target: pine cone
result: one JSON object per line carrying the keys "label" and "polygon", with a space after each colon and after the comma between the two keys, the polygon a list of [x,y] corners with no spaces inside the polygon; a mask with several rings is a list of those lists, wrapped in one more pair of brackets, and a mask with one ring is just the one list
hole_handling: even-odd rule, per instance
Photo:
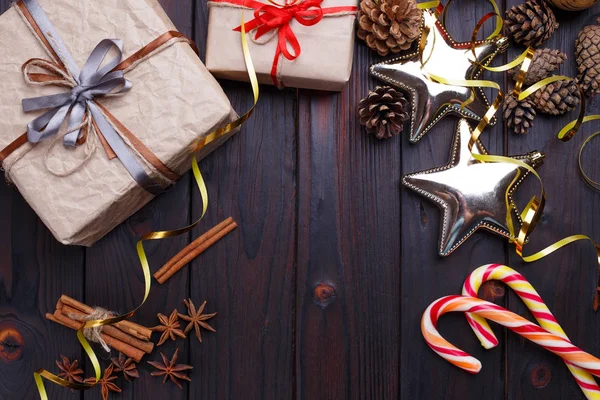
{"label": "pine cone", "polygon": [[[562,63],[567,59],[567,55],[559,50],[554,49],[544,48],[544,49],[536,49],[530,66],[525,77],[524,84],[528,86],[533,84],[549,76],[554,71],[559,68]],[[512,69],[507,73],[516,81],[521,66]]]}
{"label": "pine cone", "polygon": [[522,101],[520,101],[513,95],[509,95],[506,99],[503,105],[503,112],[507,127],[512,129],[517,134],[526,134],[532,126],[536,113],[533,102],[528,97]]}
{"label": "pine cone", "polygon": [[411,45],[419,36],[422,19],[422,12],[417,7],[415,0],[378,0],[378,2],[371,0],[362,0],[360,6],[359,27],[357,33],[358,37],[366,42],[369,47],[377,51],[381,56],[385,56],[391,51],[395,53],[409,49]]}
{"label": "pine cone", "polygon": [[380,139],[389,138],[402,132],[403,128],[403,123],[410,118],[406,111],[408,102],[402,93],[391,87],[385,86],[378,86],[374,91],[370,91],[368,95],[359,102],[358,109],[360,124],[366,126],[366,133],[373,134]]}
{"label": "pine cone", "polygon": [[[576,58],[578,69],[578,81],[588,97],[600,93],[600,25],[591,25],[583,28],[579,33],[576,43]],[[600,24],[600,19],[597,20]]]}
{"label": "pine cone", "polygon": [[534,93],[534,104],[537,111],[548,114],[555,115],[563,114],[574,109],[580,104],[581,96],[577,85],[574,80],[569,78],[553,82],[541,88]]}
{"label": "pine cone", "polygon": [[530,0],[520,5],[515,6],[506,12],[506,18],[504,22],[509,35],[516,42],[528,46],[538,47],[551,36],[558,26],[554,13],[546,4],[543,0]]}

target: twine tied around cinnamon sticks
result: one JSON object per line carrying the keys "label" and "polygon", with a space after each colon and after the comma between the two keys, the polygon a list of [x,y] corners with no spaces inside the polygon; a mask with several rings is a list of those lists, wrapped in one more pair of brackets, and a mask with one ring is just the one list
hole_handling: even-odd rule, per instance
{"label": "twine tied around cinnamon sticks", "polygon": [[[112,348],[139,362],[144,354],[149,354],[153,351],[154,345],[150,340],[152,332],[150,329],[127,320],[123,320],[113,325],[108,325],[104,326],[99,329],[93,328],[84,330],[84,334],[87,339],[100,344],[108,351]],[[99,307],[94,308],[80,302],[66,295],[62,295],[57,304],[57,308],[54,314],[47,313],[45,318],[75,330],[80,330],[85,323],[84,321],[110,317],[113,313]]]}
{"label": "twine tied around cinnamon sticks", "polygon": [[[103,319],[115,316],[117,314],[113,312],[100,307],[95,307],[93,312],[88,315],[84,315],[69,313],[66,315],[75,320],[81,321],[85,321]],[[103,348],[106,352],[110,352],[110,348],[104,340],[101,335],[104,326],[97,326],[92,328],[84,328],[83,331],[85,338],[92,342],[99,343]]]}

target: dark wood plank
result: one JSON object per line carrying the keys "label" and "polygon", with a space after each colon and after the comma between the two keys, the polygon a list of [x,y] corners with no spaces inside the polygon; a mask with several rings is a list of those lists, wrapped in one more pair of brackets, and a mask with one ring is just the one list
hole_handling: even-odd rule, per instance
{"label": "dark wood plank", "polygon": [[[210,204],[206,219],[194,233],[194,238],[231,215],[240,226],[183,271],[191,274],[191,297],[196,304],[208,300],[207,311],[219,313],[212,324],[218,333],[204,332],[202,345],[192,335],[190,347],[193,363],[200,366],[190,387],[190,399],[260,399],[289,399],[293,397],[295,224],[296,174],[296,96],[293,90],[280,91],[272,87],[262,86],[259,107],[239,133],[203,161],[200,166],[208,185]],[[253,104],[249,84],[221,81],[235,109],[241,114]],[[196,41],[204,49],[208,10],[203,0],[197,3],[196,26]],[[196,219],[201,209],[198,191],[194,188],[192,213]]]}
{"label": "dark wood plank", "polygon": [[[537,116],[532,130],[525,138],[509,134],[508,140],[510,152],[525,152],[535,149],[543,150],[547,156],[546,162],[540,170],[548,195],[547,205],[542,220],[534,233],[526,253],[530,254],[568,235],[582,232],[600,241],[600,216],[596,211],[600,197],[600,193],[590,189],[580,177],[577,166],[577,153],[580,145],[590,133],[596,131],[597,124],[587,123],[574,139],[567,143],[561,142],[555,137],[561,126],[576,118],[577,111],[561,117]],[[544,259],[532,264],[524,264],[514,254],[513,246],[510,250],[510,265],[518,270],[533,284],[574,344],[594,355],[600,355],[600,345],[598,334],[600,327],[599,315],[592,310],[592,299],[596,289],[597,271],[593,248],[590,244],[580,243],[571,245]],[[516,399],[545,398],[552,399],[566,398],[573,399],[585,398],[560,358],[509,332],[508,339],[508,397]],[[576,74],[574,43],[579,30],[584,26],[594,23],[600,7],[596,6],[582,13],[558,13],[560,28],[543,47],[559,48],[570,57],[560,70],[561,75],[572,76]],[[517,296],[510,295],[510,308],[522,314],[531,316]],[[591,151],[584,163],[591,173],[596,173],[600,165]],[[598,113],[598,103],[597,99],[588,105],[587,113]],[[536,182],[530,182],[530,194],[537,190]],[[515,0],[508,0],[507,7],[521,2]],[[521,48],[512,49],[512,55],[521,52]],[[523,201],[529,200],[524,192]],[[593,145],[595,152],[600,147]]]}
{"label": "dark wood plank", "polygon": [[[504,261],[505,240],[486,231],[477,232],[453,253],[443,258],[437,255],[442,213],[434,203],[402,186],[401,206],[402,224],[401,244],[402,248],[401,282],[402,300],[402,312],[400,336],[401,348],[400,377],[402,399],[504,399],[503,346],[485,352],[461,315],[447,315],[441,319],[439,328],[442,335],[452,343],[481,360],[484,369],[477,375],[473,376],[442,359],[428,347],[422,337],[420,326],[420,320],[425,309],[433,301],[445,295],[460,294],[464,280],[471,271],[484,264]],[[402,155],[402,173],[405,174],[448,164],[451,144],[458,119],[455,115],[443,119],[415,145],[410,145],[407,136],[401,137]],[[488,3],[470,0],[465,0],[448,11],[447,31],[458,41],[469,41],[476,22],[491,9]],[[503,132],[500,124],[487,130],[482,140],[490,152],[503,154]],[[481,290],[482,297],[504,304],[504,290],[492,286]],[[486,34],[491,32],[491,24],[485,26]],[[492,100],[497,92],[491,92],[487,95]],[[498,76],[489,76],[497,81]],[[500,56],[496,64],[503,60]]]}
{"label": "dark wood plank", "polygon": [[[168,192],[161,195],[88,250],[86,258],[86,273],[85,302],[90,305],[100,305],[109,309],[121,312],[130,310],[138,305],[143,295],[143,277],[135,247],[140,236],[151,230],[172,229],[184,226],[189,222],[190,192],[190,174],[188,173]],[[122,396],[126,399],[161,398],[174,400],[179,399],[187,399],[187,387],[181,390],[172,383],[162,385],[162,379],[150,376],[154,368],[147,364],[147,360],[160,360],[159,351],[170,357],[177,347],[180,352],[179,361],[187,364],[188,341],[179,339],[175,342],[170,341],[157,349],[150,355],[146,356],[138,366],[140,378],[132,384],[119,378],[123,391]],[[189,289],[188,275],[180,274],[161,286],[152,279],[153,288],[148,301],[132,320],[147,326],[158,325],[157,313],[170,314],[176,307],[183,311],[182,299],[186,297]],[[153,272],[188,243],[187,234],[176,238],[147,243],[145,246]],[[188,35],[192,35],[192,0],[159,0],[180,31]],[[97,388],[85,393],[85,399],[95,399],[100,395]],[[99,348],[98,353],[105,360],[101,363],[107,366],[111,359]],[[160,334],[155,334],[155,342]]]}
{"label": "dark wood plank", "polygon": [[356,44],[354,69],[350,81],[342,93],[326,93],[302,90],[299,97],[298,168],[299,196],[298,225],[297,340],[297,399],[369,398],[374,399],[397,398],[399,391],[399,359],[401,234],[400,201],[400,137],[383,142],[365,135],[356,118],[356,105],[375,84],[368,76],[368,65],[373,62],[373,53],[361,44]]}
{"label": "dark wood plank", "polygon": [[[44,368],[56,372],[55,360],[62,354],[73,359],[81,359],[81,351],[74,333],[45,319],[45,313],[54,309],[57,300],[61,293],[69,291],[80,297],[83,291],[83,281],[84,249],[77,247],[66,247],[56,241],[16,190],[2,182],[0,189],[0,399],[37,398],[37,391],[33,378],[33,370]],[[80,395],[47,382],[48,395],[54,399],[77,399]],[[9,1],[0,0],[0,14],[8,9]]]}
{"label": "dark wood plank", "polygon": [[[84,249],[77,247],[66,247],[56,241],[16,190],[8,187],[3,183],[0,187],[0,357],[0,398],[6,399],[38,397],[32,373],[40,367],[56,372],[55,360],[62,354],[73,359],[81,359],[81,351],[74,332],[46,320],[45,313],[54,310],[56,302],[62,292],[71,292],[81,297],[83,290]],[[47,382],[46,387],[51,398],[62,399],[74,399],[80,396]]]}
{"label": "dark wood plank", "polygon": [[[143,295],[144,285],[143,277],[135,247],[140,236],[150,230],[174,228],[184,226],[189,220],[189,175],[185,175],[170,192],[161,195],[87,251],[86,270],[85,303],[91,305],[97,305],[120,312],[129,311],[139,304]],[[180,339],[175,342],[169,341],[144,358],[138,366],[140,377],[133,385],[121,380],[124,399],[147,398],[149,392],[158,398],[183,399],[187,398],[186,390],[182,391],[173,384],[161,384],[162,380],[149,375],[154,370],[146,361],[160,359],[159,351],[170,357],[177,347],[180,352],[180,362],[187,362],[188,341]],[[148,327],[158,325],[157,313],[168,315],[177,308],[183,311],[182,299],[188,294],[188,276],[183,274],[174,277],[162,286],[152,279],[152,291],[144,306],[132,320]],[[154,243],[150,242],[145,245],[146,251],[154,271],[187,244],[188,239],[184,236]],[[107,354],[97,347],[97,353],[105,360],[102,364],[106,367],[110,361]],[[96,398],[98,394],[92,389],[85,398]],[[154,334],[154,342],[158,340],[159,334]]]}

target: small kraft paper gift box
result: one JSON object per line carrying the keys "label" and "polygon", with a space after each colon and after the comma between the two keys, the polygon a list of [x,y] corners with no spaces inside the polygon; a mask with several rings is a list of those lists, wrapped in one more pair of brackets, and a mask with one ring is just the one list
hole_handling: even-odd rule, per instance
{"label": "small kraft paper gift box", "polygon": [[280,87],[289,87],[336,91],[342,90],[349,79],[352,67],[354,42],[354,29],[357,10],[356,0],[304,0],[288,1],[281,5],[267,0],[263,2],[251,0],[214,0],[208,2],[209,10],[209,19],[206,52],[206,66],[216,77],[244,81],[248,80],[238,34],[243,16],[249,40],[249,46],[260,83],[274,85]]}
{"label": "small kraft paper gift box", "polygon": [[0,16],[0,160],[7,180],[13,183],[57,239],[64,244],[91,245],[171,185],[189,169],[194,152],[200,159],[223,143],[233,131],[218,137],[208,134],[235,119],[236,115],[223,91],[199,59],[192,41],[178,32],[156,0],[21,0]]}

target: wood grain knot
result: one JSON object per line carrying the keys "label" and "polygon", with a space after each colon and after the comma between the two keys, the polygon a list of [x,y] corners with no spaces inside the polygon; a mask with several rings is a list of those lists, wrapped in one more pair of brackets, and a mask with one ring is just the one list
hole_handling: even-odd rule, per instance
{"label": "wood grain knot", "polygon": [[542,364],[540,365],[536,365],[531,373],[530,377],[532,385],[537,389],[545,388],[550,382],[552,378],[552,374],[550,368],[546,365]]}
{"label": "wood grain knot", "polygon": [[482,299],[493,302],[499,298],[502,298],[505,294],[505,290],[504,285],[499,282],[495,281],[488,281],[483,284],[480,291]]}
{"label": "wood grain knot", "polygon": [[0,328],[0,359],[6,362],[13,361],[19,359],[22,354],[24,343],[23,337],[19,331],[14,327],[6,327]]}
{"label": "wood grain knot", "polygon": [[334,301],[336,297],[336,293],[335,288],[331,285],[324,283],[319,283],[314,290],[314,299],[317,305],[321,306],[322,308],[326,307]]}

